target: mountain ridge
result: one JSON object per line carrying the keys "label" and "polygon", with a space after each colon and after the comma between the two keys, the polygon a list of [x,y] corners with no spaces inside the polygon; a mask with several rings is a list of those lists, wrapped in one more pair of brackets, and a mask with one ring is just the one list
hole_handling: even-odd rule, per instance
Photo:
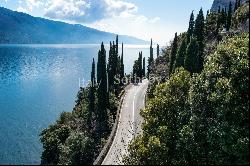
{"label": "mountain ridge", "polygon": [[[39,17],[35,17],[25,13],[14,11],[0,6],[0,43],[3,44],[98,44],[102,42],[108,43],[110,41],[115,38],[116,34],[99,30],[82,25],[78,24],[70,24],[60,21],[49,20],[49,19]],[[120,39],[127,44],[147,44],[150,42],[133,37],[125,35],[120,35]]]}

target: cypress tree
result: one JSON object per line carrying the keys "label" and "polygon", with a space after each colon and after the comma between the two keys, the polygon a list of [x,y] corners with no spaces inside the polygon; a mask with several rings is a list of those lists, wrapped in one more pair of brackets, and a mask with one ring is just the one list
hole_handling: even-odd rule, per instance
{"label": "cypress tree", "polygon": [[227,19],[226,8],[224,9],[222,9],[221,18],[221,22],[224,28],[226,25]]}
{"label": "cypress tree", "polygon": [[158,45],[157,43],[157,59],[159,57],[160,53],[159,43]]}
{"label": "cypress tree", "polygon": [[139,54],[139,59],[138,60],[139,66],[138,77],[142,78],[143,76],[143,69],[142,64],[143,66],[142,62],[143,64],[142,60],[143,62],[142,53],[141,51]]}
{"label": "cypress tree", "polygon": [[237,8],[241,7],[241,0],[238,0],[237,6],[239,7]]}
{"label": "cypress tree", "polygon": [[[89,92],[89,97],[88,114],[87,118],[88,132],[93,131],[93,116],[95,113],[95,87],[96,83],[95,72],[95,61],[93,57],[92,69],[91,74],[91,84]],[[93,134],[92,132],[91,134]]]}
{"label": "cypress tree", "polygon": [[230,0],[228,13],[227,16],[227,20],[226,29],[228,32],[231,26],[232,16],[232,4]]}
{"label": "cypress tree", "polygon": [[184,66],[186,70],[187,70],[191,73],[197,73],[198,69],[197,71],[198,57],[198,49],[197,49],[199,46],[196,38],[192,38],[190,43],[189,44],[187,48],[186,55],[184,62]]}
{"label": "cypress tree", "polygon": [[118,34],[116,37],[116,53],[118,57],[119,49],[119,43]]}
{"label": "cypress tree", "polygon": [[234,9],[234,13],[238,8],[238,0],[236,0]]}
{"label": "cypress tree", "polygon": [[150,75],[152,65],[154,61],[153,52],[153,42],[151,38],[150,52],[150,56],[148,60],[148,79],[149,77],[149,73]]}
{"label": "cypress tree", "polygon": [[145,62],[145,56],[143,59],[143,77],[147,76],[146,75]]}
{"label": "cypress tree", "polygon": [[121,63],[120,61],[121,66],[120,70],[120,74],[121,80],[124,76],[124,52],[123,51],[124,47],[122,42],[122,47],[121,60],[120,58]]}
{"label": "cypress tree", "polygon": [[221,6],[219,6],[218,11],[219,14],[221,11]]}
{"label": "cypress tree", "polygon": [[97,85],[96,84],[95,70],[95,61],[93,57],[92,67],[91,78],[92,87],[93,86]]}
{"label": "cypress tree", "polygon": [[104,47],[104,46],[103,42],[101,45],[101,49],[99,52],[98,61],[99,67],[98,65],[99,81],[99,86],[97,89],[97,109],[98,107],[97,114],[97,134],[99,138],[106,136],[109,130],[108,119],[107,110],[109,101],[108,96],[107,74],[106,59],[106,51]]}
{"label": "cypress tree", "polygon": [[201,8],[198,15],[197,16],[196,20],[195,21],[194,34],[198,41],[204,41],[205,36],[204,31],[205,25],[204,21],[205,21],[202,8]]}
{"label": "cypress tree", "polygon": [[189,22],[189,27],[187,33],[187,42],[189,43],[190,42],[190,38],[193,36],[194,28],[194,24],[195,24],[194,20],[194,16],[193,11],[192,11]]}
{"label": "cypress tree", "polygon": [[205,25],[203,12],[202,8],[201,8],[198,15],[196,20],[195,23],[194,33],[198,43],[198,57],[199,57],[198,59],[199,61],[197,65],[197,70],[196,72],[200,73],[203,69],[204,53],[204,49],[205,45],[204,47],[205,37]]}
{"label": "cypress tree", "polygon": [[186,56],[187,45],[186,38],[184,38],[181,44],[177,54],[176,61],[174,66],[174,70],[179,67],[184,67],[184,60]]}
{"label": "cypress tree", "polygon": [[178,49],[178,37],[176,32],[175,34],[174,41],[173,41],[171,50],[170,65],[170,70],[169,71],[171,75],[174,69],[174,65],[176,60],[176,56]]}

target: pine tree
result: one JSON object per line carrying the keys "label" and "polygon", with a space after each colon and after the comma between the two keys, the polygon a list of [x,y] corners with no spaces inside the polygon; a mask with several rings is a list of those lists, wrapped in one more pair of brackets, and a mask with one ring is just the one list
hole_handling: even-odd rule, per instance
{"label": "pine tree", "polygon": [[160,53],[159,43],[158,45],[157,43],[157,59],[159,57]]}
{"label": "pine tree", "polygon": [[107,136],[109,129],[108,120],[107,109],[109,104],[108,93],[107,71],[106,62],[106,51],[104,47],[104,45],[102,42],[101,46],[101,50],[99,51],[98,62],[99,85],[97,89],[97,109],[98,107],[97,114],[97,134],[99,138],[101,138]]}
{"label": "pine tree", "polygon": [[198,49],[197,49],[199,46],[196,38],[192,38],[190,43],[189,44],[187,48],[186,55],[184,62],[184,66],[186,70],[187,70],[191,73],[197,73],[198,69],[197,71],[198,66],[197,68],[198,60]]}
{"label": "pine tree", "polygon": [[190,38],[193,36],[194,28],[194,23],[195,25],[194,19],[194,15],[192,10],[192,12],[190,18],[188,31],[187,32],[187,42],[189,43],[190,42]]}
{"label": "pine tree", "polygon": [[179,67],[184,67],[184,60],[186,56],[187,45],[186,38],[183,39],[177,54],[176,61],[174,66],[174,70]]}
{"label": "pine tree", "polygon": [[227,16],[227,20],[226,29],[228,32],[230,30],[232,19],[232,4],[230,0],[229,8]]}
{"label": "pine tree", "polygon": [[174,42],[173,40],[171,51],[170,66],[169,74],[170,73],[171,75],[174,71],[173,72],[174,68],[174,65],[176,60],[176,56],[178,49],[178,38],[177,33],[175,33]]}

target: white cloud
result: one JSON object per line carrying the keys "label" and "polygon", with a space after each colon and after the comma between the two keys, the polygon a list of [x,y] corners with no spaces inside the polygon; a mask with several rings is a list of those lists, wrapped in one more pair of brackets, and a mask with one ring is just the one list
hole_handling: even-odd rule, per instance
{"label": "white cloud", "polygon": [[45,12],[45,16],[52,19],[59,19],[64,20],[75,21],[81,23],[87,23],[99,21],[105,18],[112,17],[130,17],[134,16],[134,13],[137,12],[137,6],[131,3],[125,2],[121,0],[48,0],[45,6],[46,8]]}

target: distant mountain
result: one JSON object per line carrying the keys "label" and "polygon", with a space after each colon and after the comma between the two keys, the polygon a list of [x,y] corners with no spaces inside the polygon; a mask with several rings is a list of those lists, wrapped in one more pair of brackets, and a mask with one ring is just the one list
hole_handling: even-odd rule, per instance
{"label": "distant mountain", "polygon": [[[227,9],[228,9],[230,1],[232,2],[233,6],[234,7],[236,0],[214,0],[211,10],[213,11],[217,11],[219,8],[219,6],[223,7],[227,7]],[[247,0],[241,0],[242,3],[246,1]]]}
{"label": "distant mountain", "polygon": [[[27,14],[14,11],[4,8],[0,7],[0,43],[23,44],[84,44],[88,43],[95,44],[100,44],[102,41],[106,43],[110,41],[115,39],[116,34],[101,31],[91,28],[77,24],[69,24],[62,22],[49,20],[44,18],[34,17]],[[123,35],[118,38],[122,41],[127,44],[149,44],[149,42],[132,37]]]}

